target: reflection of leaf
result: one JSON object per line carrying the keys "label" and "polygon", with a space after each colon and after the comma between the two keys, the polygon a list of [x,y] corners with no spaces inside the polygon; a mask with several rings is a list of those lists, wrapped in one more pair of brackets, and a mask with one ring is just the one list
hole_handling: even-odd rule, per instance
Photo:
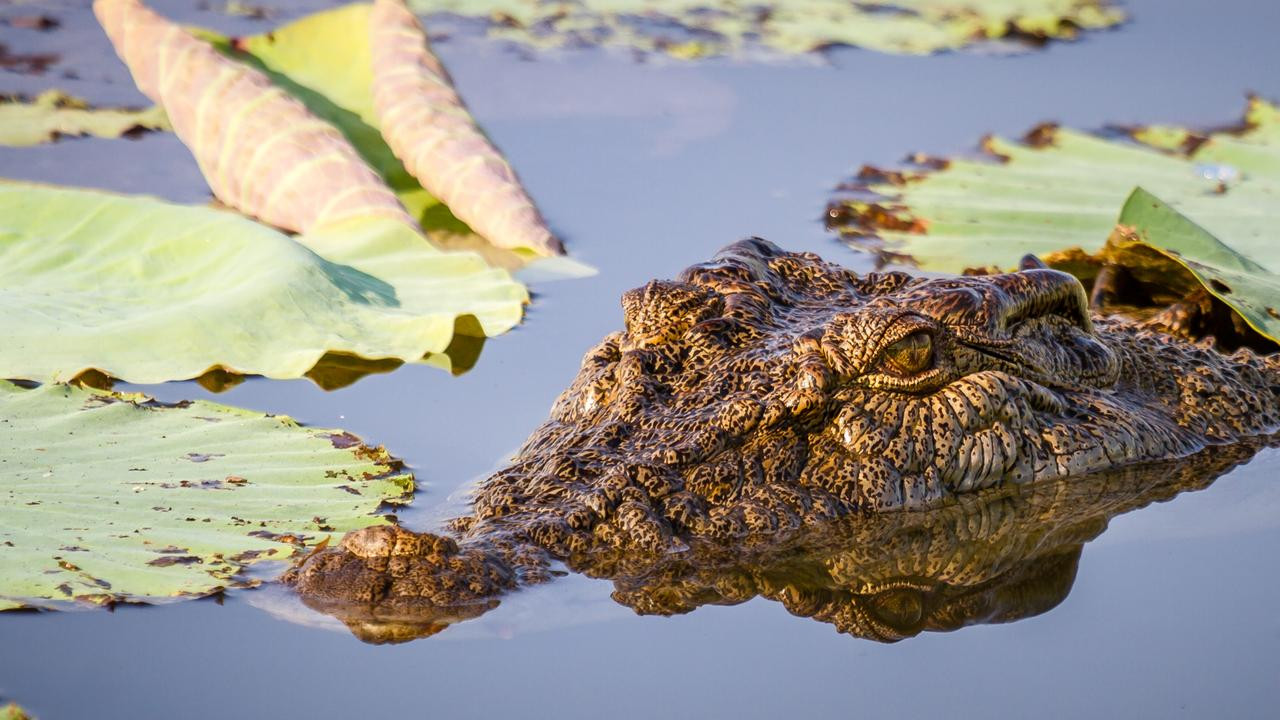
{"label": "reflection of leaf", "polygon": [[829,209],[830,223],[849,240],[876,248],[890,260],[904,257],[925,269],[958,272],[970,267],[1013,267],[1025,253],[1043,254],[1073,247],[1093,251],[1101,247],[1114,225],[1121,200],[1136,186],[1142,186],[1237,251],[1259,259],[1271,248],[1280,214],[1280,121],[1274,106],[1256,98],[1250,102],[1244,129],[1200,135],[1169,127],[1141,128],[1132,132],[1137,143],[1048,126],[1035,129],[1022,144],[991,137],[983,143],[988,159],[926,160],[920,168],[899,172],[864,168],[855,189],[863,192],[858,197],[833,203]]}
{"label": "reflection of leaf", "polygon": [[226,204],[273,225],[301,232],[356,217],[383,217],[412,223],[397,200],[337,130],[312,114],[299,102],[255,70],[230,60],[134,0],[94,0],[94,11],[142,92],[167,110],[175,132],[192,151],[215,195]]}
{"label": "reflection of leaf", "polygon": [[[457,218],[407,170],[382,134],[379,113],[375,111],[369,4],[353,4],[311,15],[264,34],[231,40],[206,32],[201,35],[228,56],[260,69],[279,86],[301,100],[313,114],[339,128],[368,164],[377,171],[434,241],[445,247],[467,242],[473,230]],[[532,224],[528,228],[500,228],[495,232],[484,224],[483,212],[474,211],[463,193],[463,207],[452,209],[460,216],[466,216],[495,246],[524,248],[541,254],[554,254],[559,248],[531,207],[521,219]],[[457,138],[471,129],[468,150],[482,152],[473,161],[505,164],[475,127],[473,120],[459,99],[456,105],[435,104],[436,121],[446,123]],[[418,85],[434,83],[434,96],[457,97],[441,67],[426,47],[424,38],[412,33],[401,40],[400,52],[413,54],[413,60],[434,67],[436,74],[411,75],[415,92],[432,91]],[[393,126],[388,133],[404,156],[411,156],[422,140],[412,128],[392,118]],[[380,69],[379,74],[387,83],[400,70],[416,71],[412,64]],[[520,264],[518,258],[505,258],[497,262],[506,268]],[[414,112],[425,103],[407,102],[399,109]],[[497,223],[505,226],[512,222],[499,217]],[[514,190],[523,198],[523,191],[515,184]],[[383,34],[399,32],[393,29],[382,29]],[[416,114],[411,122],[422,122]]]}
{"label": "reflection of leaf", "polygon": [[536,47],[565,47],[600,44],[662,53],[680,59],[741,53],[755,45],[778,53],[806,53],[841,44],[894,53],[923,54],[960,48],[979,41],[1007,38],[1038,42],[1053,38],[1073,38],[1079,30],[1116,26],[1125,16],[1107,0],[875,0],[867,3],[844,0],[792,0],[768,2],[741,0],[589,0],[582,2],[542,2],[538,0],[409,0],[414,11],[480,17],[489,21],[488,35]]}
{"label": "reflection of leaf", "polygon": [[[1205,289],[1233,309],[1254,329],[1273,340],[1280,340],[1280,277],[1254,260],[1268,260],[1274,265],[1280,262],[1280,248],[1272,243],[1265,254],[1252,258],[1242,255],[1143,189],[1138,188],[1131,195],[1120,214],[1118,231],[1109,241],[1102,254],[1107,262],[1128,268],[1135,274],[1141,270],[1165,277],[1181,272],[1190,272]],[[1161,263],[1152,263],[1149,253],[1137,253],[1134,245],[1155,250]]]}
{"label": "reflection of leaf", "polygon": [[428,192],[442,200],[456,216],[495,245],[508,248],[528,248],[546,256],[564,253],[560,242],[552,236],[509,164],[483,135],[458,96],[445,69],[430,50],[423,29],[401,0],[375,0],[368,21],[372,66],[372,86],[376,115],[389,145]]}
{"label": "reflection of leaf", "polygon": [[504,271],[491,269],[476,255],[436,251],[407,226],[394,221],[358,220],[292,239],[233,213],[97,192],[0,183],[0,312],[7,318],[4,343],[0,343],[0,377],[66,381],[90,367],[128,381],[147,383],[200,376],[212,367],[279,378],[299,378],[330,352],[409,362],[449,349],[458,319],[473,316],[480,335],[495,335],[518,324],[528,293]]}
{"label": "reflection of leaf", "polygon": [[85,101],[56,90],[48,90],[29,102],[15,97],[0,97],[0,145],[15,146],[30,146],[53,141],[62,136],[91,135],[106,138],[112,138],[147,130],[169,130],[168,120],[163,110],[157,107],[142,109],[91,108]]}
{"label": "reflection of leaf", "polygon": [[0,609],[28,606],[50,607],[63,600],[99,603],[209,594],[223,588],[255,584],[237,573],[255,561],[284,559],[317,536],[386,521],[373,513],[383,501],[402,502],[412,488],[412,479],[384,450],[365,446],[345,432],[300,427],[291,420],[199,401],[162,406],[139,395],[123,395],[54,384],[28,390],[0,381]]}

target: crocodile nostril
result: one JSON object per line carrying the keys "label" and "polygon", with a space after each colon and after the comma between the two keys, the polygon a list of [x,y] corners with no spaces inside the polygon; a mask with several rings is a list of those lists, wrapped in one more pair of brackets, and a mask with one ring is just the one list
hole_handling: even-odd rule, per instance
{"label": "crocodile nostril", "polygon": [[1093,328],[1088,307],[1088,299],[1083,286],[1075,277],[1059,271],[1047,269],[1031,269],[1010,275],[1000,276],[1007,299],[999,318],[1004,329],[1009,330],[1026,321],[1034,318],[1061,317],[1078,326],[1087,333],[1093,333]]}
{"label": "crocodile nostril", "polygon": [[1048,269],[1048,265],[1036,255],[1028,253],[1021,258],[1019,262],[1019,270],[1024,271],[1038,269]]}

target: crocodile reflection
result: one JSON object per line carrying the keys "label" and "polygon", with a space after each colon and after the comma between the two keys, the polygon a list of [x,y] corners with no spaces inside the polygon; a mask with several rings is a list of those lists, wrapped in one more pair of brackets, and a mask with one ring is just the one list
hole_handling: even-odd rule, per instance
{"label": "crocodile reflection", "polygon": [[[882,642],[895,642],[928,631],[952,631],[969,625],[1012,622],[1050,611],[1070,593],[1083,546],[1104,532],[1111,518],[1210,485],[1215,479],[1253,456],[1262,446],[1275,443],[1275,438],[1212,448],[1184,460],[1136,466],[1070,479],[999,487],[959,497],[952,503],[927,511],[865,514],[779,536],[738,543],[695,540],[680,552],[656,554],[604,550],[568,556],[564,564],[573,571],[613,581],[613,599],[643,615],[685,614],[705,605],[733,605],[759,597],[779,602],[792,614],[832,624],[838,632]],[[396,643],[432,635],[457,622],[478,616],[498,605],[497,599],[448,609],[417,606],[326,604],[304,595],[306,604],[341,619],[358,638],[369,643]]]}

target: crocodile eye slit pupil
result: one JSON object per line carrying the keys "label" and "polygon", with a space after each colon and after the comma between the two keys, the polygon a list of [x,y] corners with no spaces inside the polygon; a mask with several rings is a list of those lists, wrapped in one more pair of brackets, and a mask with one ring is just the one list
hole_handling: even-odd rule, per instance
{"label": "crocodile eye slit pupil", "polygon": [[933,364],[934,358],[932,336],[928,331],[917,331],[895,342],[886,348],[884,353],[887,369],[899,375],[914,375],[929,369]]}

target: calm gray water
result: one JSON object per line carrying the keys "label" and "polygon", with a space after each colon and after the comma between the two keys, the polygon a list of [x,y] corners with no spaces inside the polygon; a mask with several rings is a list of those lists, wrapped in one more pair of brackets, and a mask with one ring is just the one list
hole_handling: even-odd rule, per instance
{"label": "calm gray water", "polygon": [[[574,577],[514,596],[492,613],[431,638],[397,646],[366,646],[345,632],[286,622],[256,606],[284,602],[262,592],[150,608],[0,616],[0,695],[18,700],[44,718],[364,717],[835,717],[1274,717],[1280,696],[1280,582],[1275,571],[1280,544],[1280,453],[1269,451],[1203,490],[1115,519],[1108,532],[1085,548],[1072,594],[1055,610],[1020,622],[925,635],[890,646],[851,638],[762,600],[670,618],[639,617],[609,600],[610,583]],[[249,381],[215,399],[353,431],[406,459],[423,483],[414,508],[401,516],[411,528],[431,527],[450,495],[495,468],[543,418],[552,400],[574,375],[583,351],[621,323],[616,298],[626,289],[673,273],[743,235],[760,235],[861,269],[870,264],[823,233],[821,217],[830,187],[864,163],[891,164],[912,150],[949,154],[970,149],[986,131],[1016,136],[1043,119],[1081,127],[1150,121],[1216,125],[1237,120],[1248,91],[1280,99],[1280,6],[1270,0],[1132,0],[1132,24],[1017,58],[963,53],[916,59],[846,49],[817,64],[637,63],[622,55],[585,51],[533,62],[477,42],[451,42],[438,48],[478,118],[509,157],[573,254],[601,270],[595,278],[533,285],[536,298],[522,327],[487,343],[476,367],[460,378],[415,365],[327,394],[308,382]],[[0,176],[94,186],[201,203],[207,193],[190,156],[172,136],[156,135],[136,142],[79,140],[33,149],[0,149]],[[0,26],[0,40],[14,53],[48,48],[65,54],[65,63],[41,78],[0,72],[0,92],[34,92],[52,84],[101,102],[142,102],[81,1],[49,2],[66,26],[50,35]],[[260,32],[266,25],[193,10],[190,2],[156,2],[168,14],[233,32]],[[211,396],[192,382],[145,389],[165,400]],[[281,2],[288,15],[325,3]],[[3,16],[29,11],[0,5]]]}

